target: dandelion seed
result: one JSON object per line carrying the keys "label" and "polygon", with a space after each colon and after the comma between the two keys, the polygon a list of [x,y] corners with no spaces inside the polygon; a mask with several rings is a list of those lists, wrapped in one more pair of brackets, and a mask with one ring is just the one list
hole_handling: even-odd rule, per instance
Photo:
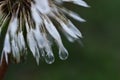
{"label": "dandelion seed", "polygon": [[[72,42],[79,39],[80,38],[82,38],[82,34],[81,33],[65,15],[67,15],[78,21],[83,22],[85,22],[86,21],[82,18],[76,13],[69,10],[62,6],[64,2],[68,2],[85,7],[89,7],[85,1],[81,0],[0,0],[0,36],[2,35],[1,33],[3,32],[3,28],[6,28],[6,32],[4,40],[3,48],[1,52],[1,62],[3,58],[4,55],[7,63],[8,63],[8,55],[12,55],[12,57],[18,64],[21,60],[21,56],[23,56],[27,54],[26,50],[28,47],[36,60],[37,64],[39,64],[39,60],[42,56],[48,64],[49,64],[53,63],[55,59],[54,56],[52,49],[52,43],[53,41],[57,44],[59,51],[59,55],[60,59],[64,60],[67,59],[68,55],[68,51],[67,50],[64,46],[62,42],[62,40],[57,28],[53,23],[52,20],[55,20],[59,25],[61,28],[61,30],[70,42]],[[53,40],[54,41],[50,40],[49,38],[50,36]],[[5,26],[8,22],[7,29]]]}

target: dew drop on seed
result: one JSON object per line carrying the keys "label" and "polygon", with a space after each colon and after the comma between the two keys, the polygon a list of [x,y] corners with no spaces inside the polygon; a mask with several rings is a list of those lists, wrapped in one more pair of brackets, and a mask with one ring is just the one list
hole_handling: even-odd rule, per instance
{"label": "dew drop on seed", "polygon": [[59,53],[59,56],[61,60],[66,60],[67,59],[69,54],[66,52],[63,52]]}
{"label": "dew drop on seed", "polygon": [[43,58],[45,58],[46,63],[51,64],[55,61],[55,59],[53,55],[47,55]]}

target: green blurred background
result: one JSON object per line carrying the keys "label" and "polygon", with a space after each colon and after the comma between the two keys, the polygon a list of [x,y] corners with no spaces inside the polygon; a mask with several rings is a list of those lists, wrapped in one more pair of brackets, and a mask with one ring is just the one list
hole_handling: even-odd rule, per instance
{"label": "green blurred background", "polygon": [[56,61],[51,65],[46,64],[45,62],[41,61],[39,66],[36,65],[35,59],[33,59],[32,55],[29,55],[26,62],[19,64],[11,64],[8,69],[7,73],[4,80],[120,80],[120,0],[84,0],[92,7],[90,8],[85,8],[72,5],[73,6],[67,5],[68,8],[73,9],[74,9],[74,11],[79,13],[83,18],[87,20],[87,22],[85,23],[81,23],[77,22],[74,20],[72,20],[75,24],[81,31],[82,32],[84,37],[82,40],[84,46],[82,47],[76,43],[70,43],[65,39],[63,39],[64,44],[68,50],[70,54],[68,59],[65,61],[61,61],[58,57],[57,52],[56,55]]}

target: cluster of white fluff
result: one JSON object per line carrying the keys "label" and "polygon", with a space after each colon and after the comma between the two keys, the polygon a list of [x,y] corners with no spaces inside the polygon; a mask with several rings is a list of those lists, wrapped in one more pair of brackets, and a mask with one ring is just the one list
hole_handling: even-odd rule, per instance
{"label": "cluster of white fluff", "polygon": [[[82,38],[82,34],[81,33],[74,25],[65,15],[67,15],[81,22],[84,22],[85,20],[81,18],[78,14],[69,10],[62,6],[64,2],[71,2],[71,3],[85,7],[89,7],[85,1],[81,0],[37,0],[31,1],[33,0],[27,0],[30,4],[29,10],[24,9],[24,6],[22,7],[23,9],[20,8],[21,4],[18,2],[22,0],[17,0],[15,1],[19,3],[18,4],[16,12],[11,13],[11,11],[15,11],[13,9],[8,13],[6,13],[2,12],[2,8],[0,12],[2,17],[1,19],[0,17],[0,22],[1,22],[0,26],[0,30],[1,32],[3,27],[4,29],[4,23],[5,25],[6,21],[9,21],[8,28],[7,26],[7,31],[5,36],[3,48],[1,56],[1,62],[3,58],[4,55],[7,63],[8,63],[8,55],[11,54],[18,64],[19,61],[20,63],[21,56],[25,54],[26,54],[26,48],[27,50],[26,44],[27,44],[29,48],[37,62],[39,65],[39,61],[40,57],[43,57],[48,64],[49,64],[53,63],[55,59],[54,56],[52,49],[52,43],[53,41],[57,44],[59,51],[59,55],[60,59],[64,60],[67,59],[68,55],[68,52],[64,46],[60,35],[58,31],[58,27],[60,29],[70,42],[72,42],[80,38]],[[0,7],[4,5],[6,1],[10,1],[8,0],[3,0],[1,1],[0,2]],[[52,21],[53,19],[54,20],[58,23],[59,27],[54,25]],[[24,30],[26,33],[26,38],[24,35]],[[49,39],[49,38],[50,37],[54,40]],[[52,18],[52,20],[50,19]],[[25,31],[24,29],[25,27]],[[19,16],[21,17],[18,17]]]}

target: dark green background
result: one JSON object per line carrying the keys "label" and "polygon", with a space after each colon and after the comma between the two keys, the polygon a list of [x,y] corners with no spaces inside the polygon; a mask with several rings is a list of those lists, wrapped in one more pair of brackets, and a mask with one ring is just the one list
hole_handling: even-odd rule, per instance
{"label": "dark green background", "polygon": [[69,43],[66,39],[62,39],[64,40],[64,44],[68,50],[70,54],[68,59],[65,61],[61,61],[58,57],[56,52],[56,61],[51,65],[46,64],[45,62],[41,61],[39,66],[36,65],[35,59],[33,59],[32,55],[29,55],[26,62],[19,64],[11,64],[5,77],[5,80],[120,80],[120,0],[86,0],[86,2],[92,7],[90,8],[86,8],[75,6],[73,6],[67,5],[68,8],[73,9],[77,12],[84,18],[88,21],[85,23],[81,23],[77,22],[74,20],[72,20],[75,24],[81,31],[82,32],[84,37],[82,40],[84,46],[82,47],[76,43]]}

